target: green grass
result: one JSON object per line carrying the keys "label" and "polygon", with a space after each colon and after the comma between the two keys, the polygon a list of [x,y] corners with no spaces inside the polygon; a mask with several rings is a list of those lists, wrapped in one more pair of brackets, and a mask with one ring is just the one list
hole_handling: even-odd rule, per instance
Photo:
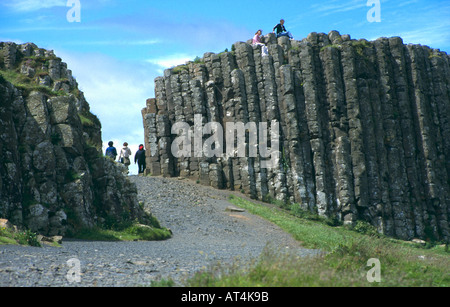
{"label": "green grass", "polygon": [[21,90],[22,90],[25,96],[29,95],[33,91],[38,91],[42,92],[47,95],[52,97],[57,96],[64,96],[68,95],[65,92],[61,91],[56,92],[50,89],[49,87],[37,84],[34,80],[16,71],[10,70],[0,71],[0,76],[5,80],[11,83],[16,87]]}
{"label": "green grass", "polygon": [[0,245],[16,245],[37,246],[41,246],[37,239],[37,235],[34,233],[28,230],[23,231],[19,231],[17,232],[10,229],[4,228],[0,228]]}
{"label": "green grass", "polygon": [[320,51],[322,51],[328,48],[331,48],[340,49],[342,46],[338,44],[329,44],[331,45],[327,45],[321,48]]}
{"label": "green grass", "polygon": [[177,66],[173,68],[172,69],[172,73],[175,74],[179,74],[183,72],[184,71],[188,71],[189,69],[187,65],[181,65]]}
{"label": "green grass", "polygon": [[[69,237],[77,239],[93,241],[147,241],[164,240],[171,237],[171,233],[168,229],[136,224],[135,223],[121,229],[104,229],[97,227],[90,229],[85,229],[78,232],[74,235]],[[37,235],[29,230],[16,232],[5,228],[0,228],[0,245],[14,245],[37,246],[41,246],[37,239]]]}
{"label": "green grass", "polygon": [[106,229],[97,227],[95,228],[82,230],[70,237],[83,240],[96,241],[148,241],[165,240],[171,237],[171,234],[169,230],[164,228],[158,228],[150,226],[142,225],[134,223],[128,226],[114,229]]}
{"label": "green grass", "polygon": [[320,249],[331,251],[339,246],[339,242],[343,242],[345,240],[355,238],[358,234],[343,227],[331,227],[324,223],[304,218],[297,217],[285,210],[282,210],[273,206],[263,206],[242,198],[232,197],[230,200],[233,204],[247,210],[251,213],[262,217],[277,225],[288,233],[292,234],[295,239],[301,242],[303,246],[307,248]]}
{"label": "green grass", "polygon": [[[241,198],[232,197],[230,201],[235,205],[245,209],[251,213],[261,216],[277,225],[289,233],[305,247],[322,250],[321,255],[306,257],[299,257],[293,254],[280,252],[268,247],[261,256],[252,263],[244,264],[237,262],[231,265],[216,264],[205,270],[196,274],[185,283],[189,286],[228,287],[253,287],[257,286],[280,287],[321,286],[325,287],[368,286],[437,286],[446,287],[450,286],[450,256],[447,249],[441,246],[436,246],[426,249],[421,246],[389,238],[373,233],[371,228],[361,224],[353,229],[341,226],[333,228],[322,221],[313,221],[303,218],[296,217],[287,211],[271,206],[260,205]],[[381,269],[381,282],[368,283],[367,275],[371,267],[367,266],[367,261],[372,258],[380,259]]]}
{"label": "green grass", "polygon": [[81,122],[84,127],[94,127],[99,126],[101,125],[99,120],[98,117],[90,112],[83,112],[78,114]]}
{"label": "green grass", "polygon": [[87,126],[92,127],[94,126],[94,124],[93,120],[84,115],[80,113],[78,114],[81,122],[83,126]]}

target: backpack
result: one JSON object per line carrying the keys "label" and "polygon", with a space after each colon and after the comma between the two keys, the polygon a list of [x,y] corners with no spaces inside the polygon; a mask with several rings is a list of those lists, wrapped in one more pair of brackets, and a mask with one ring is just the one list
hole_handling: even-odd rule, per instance
{"label": "backpack", "polygon": [[129,157],[131,154],[131,150],[128,148],[123,148],[121,151],[121,155],[126,158],[130,158]]}

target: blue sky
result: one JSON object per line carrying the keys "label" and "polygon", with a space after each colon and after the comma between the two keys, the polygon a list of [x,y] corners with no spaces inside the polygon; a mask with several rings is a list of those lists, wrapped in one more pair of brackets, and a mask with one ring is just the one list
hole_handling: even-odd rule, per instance
{"label": "blue sky", "polygon": [[270,33],[281,17],[286,20],[285,27],[298,39],[302,39],[311,32],[326,32],[337,30],[342,34],[349,34],[354,38],[364,38],[371,40],[381,37],[401,36],[405,43],[418,43],[450,53],[450,0],[380,0],[381,22],[369,22],[366,15],[373,6],[368,6],[368,0],[285,0],[280,2],[263,0],[253,1],[189,0],[78,0],[81,5],[79,22],[69,22],[66,15],[70,9],[67,0],[2,0],[0,4],[0,41],[13,41],[17,43],[32,42],[42,48],[51,49],[68,64],[91,106],[91,111],[99,117],[102,123],[103,141],[113,140],[117,146],[126,141],[130,143],[133,151],[144,141],[141,112],[147,98],[154,97],[154,79],[162,74],[164,69],[201,56],[206,52],[221,52],[237,41],[245,41],[253,36],[257,29],[263,29],[263,34]]}

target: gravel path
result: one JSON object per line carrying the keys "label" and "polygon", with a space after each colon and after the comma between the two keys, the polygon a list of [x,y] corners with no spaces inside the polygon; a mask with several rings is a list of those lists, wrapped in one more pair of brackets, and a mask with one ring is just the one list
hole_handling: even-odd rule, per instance
{"label": "gravel path", "polygon": [[[271,223],[246,212],[237,212],[225,210],[232,205],[227,200],[230,192],[217,190],[199,185],[187,180],[167,178],[130,176],[131,180],[136,183],[139,193],[139,198],[160,222],[162,226],[169,228],[173,231],[173,236],[170,240],[149,242],[92,242],[68,240],[63,241],[62,247],[46,247],[41,248],[14,246],[0,246],[0,286],[147,286],[153,281],[172,278],[178,285],[182,285],[182,281],[196,271],[218,261],[225,263],[238,259],[245,260],[258,257],[267,245],[283,250],[296,251],[302,256],[316,252],[304,249],[290,236]],[[70,277],[68,273],[77,271],[78,263],[81,272],[80,281]]]}

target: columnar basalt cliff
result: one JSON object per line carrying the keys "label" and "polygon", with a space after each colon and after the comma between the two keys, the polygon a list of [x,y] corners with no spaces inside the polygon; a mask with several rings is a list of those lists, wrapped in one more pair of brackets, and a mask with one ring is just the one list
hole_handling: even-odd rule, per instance
{"label": "columnar basalt cliff", "polygon": [[[450,195],[450,58],[446,53],[419,45],[405,45],[400,37],[380,38],[371,42],[364,40],[352,40],[349,35],[341,35],[335,30],[328,34],[312,33],[301,41],[291,41],[284,37],[277,39],[271,33],[264,37],[270,56],[262,56],[261,48],[244,42],[234,43],[232,51],[218,54],[206,53],[203,58],[165,71],[163,76],[155,79],[155,98],[148,100],[146,108],[142,110],[147,148],[147,172],[155,175],[187,177],[217,188],[239,190],[256,199],[272,198],[297,204],[302,208],[326,217],[338,218],[346,224],[361,220],[369,222],[382,233],[404,239],[419,237],[449,240]],[[266,169],[260,168],[261,158],[199,157],[174,158],[170,148],[176,135],[171,133],[171,126],[177,122],[186,122],[193,127],[195,114],[201,114],[204,122],[218,122],[224,127],[227,122],[270,122],[275,119],[280,125],[280,159],[276,168]]]}
{"label": "columnar basalt cliff", "polygon": [[144,223],[148,220],[148,216],[138,204],[136,187],[128,181],[119,165],[111,160],[102,156],[101,124],[97,117],[90,112],[90,108],[66,64],[51,51],[39,48],[33,44],[0,43],[0,218],[5,218],[15,225],[46,235],[65,235],[86,228],[120,223],[124,221],[136,219]]}

